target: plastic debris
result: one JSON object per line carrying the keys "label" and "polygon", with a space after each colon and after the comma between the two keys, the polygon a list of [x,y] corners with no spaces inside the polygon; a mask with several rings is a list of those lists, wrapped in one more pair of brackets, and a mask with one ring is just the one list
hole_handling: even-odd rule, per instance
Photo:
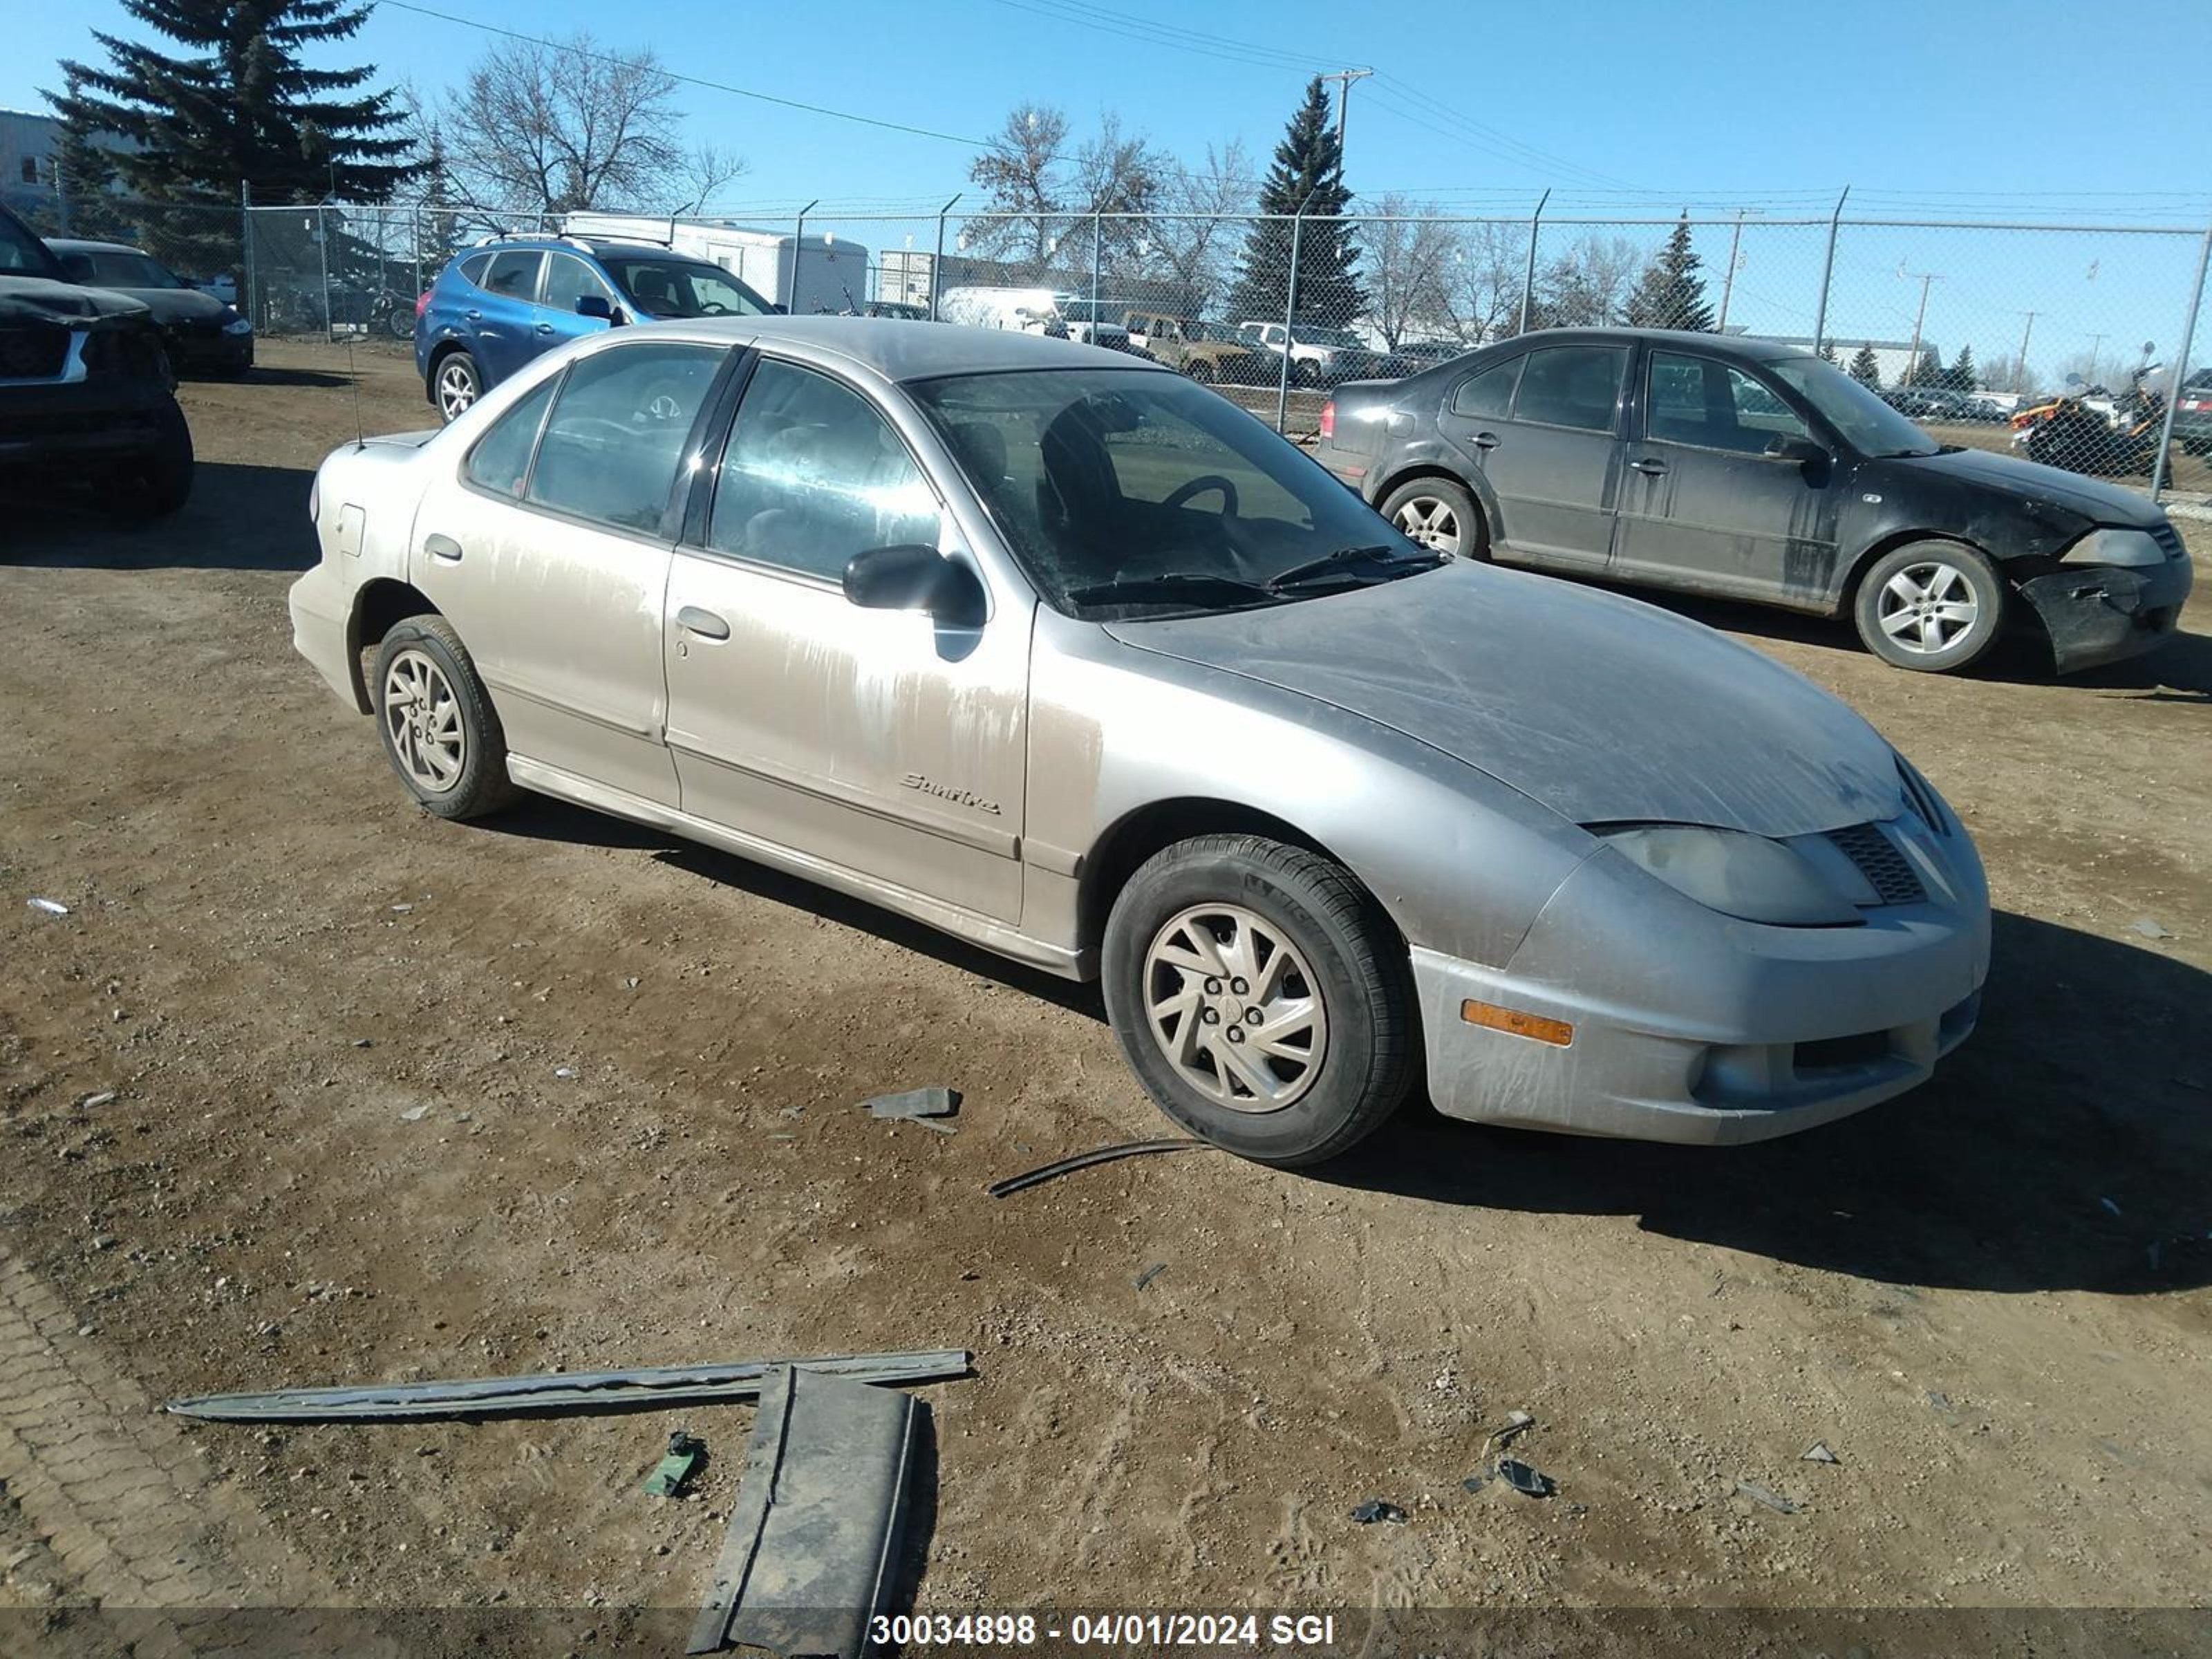
{"label": "plastic debris", "polygon": [[86,1096],[79,1103],[80,1109],[91,1109],[105,1106],[118,1099],[118,1095],[114,1090],[100,1091]]}
{"label": "plastic debris", "polygon": [[863,1103],[872,1115],[880,1119],[921,1120],[957,1115],[962,1097],[958,1091],[942,1086],[932,1086],[876,1097]]}
{"label": "plastic debris", "polygon": [[562,1066],[556,1068],[554,1074],[557,1079],[575,1079],[580,1074],[575,1067]]}
{"label": "plastic debris", "polygon": [[706,1442],[679,1428],[670,1435],[665,1454],[645,1481],[643,1490],[649,1495],[671,1498],[678,1497],[707,1456]]}
{"label": "plastic debris", "polygon": [[1155,1262],[1147,1267],[1133,1280],[1134,1287],[1139,1291],[1144,1290],[1165,1270],[1168,1264],[1162,1262]]}
{"label": "plastic debris", "polygon": [[1831,1465],[1838,1465],[1841,1460],[1822,1442],[1816,1442],[1801,1455],[1800,1461],[1803,1461]]}
{"label": "plastic debris", "polygon": [[1547,1498],[1557,1492],[1556,1483],[1549,1477],[1528,1465],[1511,1458],[1501,1458],[1497,1466],[1498,1477],[1516,1491],[1533,1498]]}
{"label": "plastic debris", "polygon": [[2132,931],[2147,939],[2154,940],[2172,939],[2177,936],[2153,918],[2145,917],[2137,919],[2130,924]]}
{"label": "plastic debris", "polygon": [[62,917],[70,914],[69,907],[54,899],[40,896],[33,896],[27,901],[27,907],[31,909],[51,916]]}
{"label": "plastic debris", "polygon": [[411,913],[414,907],[411,902],[393,903],[390,908],[390,914],[404,915]]}
{"label": "plastic debris", "polygon": [[1799,1512],[1799,1506],[1790,1500],[1756,1483],[1739,1480],[1735,1486],[1735,1493],[1751,1499],[1783,1515],[1793,1515]]}
{"label": "plastic debris", "polygon": [[1487,1483],[1486,1477],[1479,1474],[1464,1477],[1460,1483],[1464,1489],[1471,1493],[1481,1491]]}
{"label": "plastic debris", "polygon": [[1408,1519],[1406,1510],[1395,1504],[1378,1498],[1371,1498],[1361,1504],[1350,1512],[1350,1518],[1358,1524],[1367,1525],[1377,1523],[1404,1524]]}
{"label": "plastic debris", "polygon": [[418,1122],[432,1109],[428,1103],[409,1108],[399,1114],[401,1121],[410,1122]]}
{"label": "plastic debris", "polygon": [[1129,1142],[1114,1145],[1065,1158],[1015,1176],[1006,1178],[986,1188],[989,1195],[999,1200],[1064,1175],[1100,1164],[1139,1155],[1176,1152],[1210,1148],[1211,1143],[1192,1138]]}

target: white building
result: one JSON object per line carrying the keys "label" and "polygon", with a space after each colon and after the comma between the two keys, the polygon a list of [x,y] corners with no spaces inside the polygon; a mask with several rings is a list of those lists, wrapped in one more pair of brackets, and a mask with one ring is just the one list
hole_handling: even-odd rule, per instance
{"label": "white building", "polygon": [[0,107],[0,199],[17,209],[52,200],[62,124],[52,115]]}

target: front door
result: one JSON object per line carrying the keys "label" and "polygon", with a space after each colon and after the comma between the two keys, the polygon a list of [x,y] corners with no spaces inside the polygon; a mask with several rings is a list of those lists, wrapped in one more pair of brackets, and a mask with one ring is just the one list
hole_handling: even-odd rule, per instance
{"label": "front door", "polygon": [[853,555],[876,547],[921,543],[965,556],[939,493],[887,416],[858,388],[811,368],[763,356],[747,385],[722,459],[703,538],[676,550],[666,603],[668,728],[684,811],[807,860],[1007,922],[1018,921],[1030,599],[1000,593],[980,626],[955,626],[926,612],[860,609],[843,597],[842,573]]}
{"label": "front door", "polygon": [[1820,460],[1768,455],[1771,444],[1811,439],[1807,422],[1775,389],[1745,367],[1692,353],[1652,349],[1639,392],[1641,436],[1628,444],[1613,567],[1615,575],[1661,586],[1818,610],[1833,591],[1836,517],[1829,467]]}
{"label": "front door", "polygon": [[665,689],[662,669],[662,615],[676,524],[671,507],[682,456],[726,350],[643,338],[586,356],[495,417],[453,475],[428,489],[416,514],[410,575],[461,636],[489,691],[512,752],[659,805],[677,804],[677,778],[664,738]]}
{"label": "front door", "polygon": [[[1493,554],[1508,560],[1573,570],[1602,570],[1608,556],[1620,477],[1619,405],[1629,350],[1622,344],[1565,344],[1531,350],[1515,365],[1503,365],[1462,385],[1462,392],[1485,393],[1470,400],[1456,394],[1439,418],[1447,436],[1482,471],[1495,501],[1498,521],[1492,526]],[[1510,380],[1513,396],[1504,416],[1480,412],[1497,404],[1495,392]]]}

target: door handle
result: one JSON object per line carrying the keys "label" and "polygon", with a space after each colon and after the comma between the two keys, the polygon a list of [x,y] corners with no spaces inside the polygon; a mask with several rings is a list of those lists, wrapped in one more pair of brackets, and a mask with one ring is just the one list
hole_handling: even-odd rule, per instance
{"label": "door handle", "polygon": [[1497,447],[1500,441],[1494,434],[1487,432],[1479,432],[1474,435],[1472,441],[1474,447],[1486,451]]}
{"label": "door handle", "polygon": [[470,308],[465,312],[464,315],[469,320],[473,321],[479,320],[482,314],[480,309],[475,308]]}
{"label": "door handle", "polygon": [[555,331],[552,325],[548,322],[540,321],[535,325],[533,331],[541,336],[550,335]]}
{"label": "door handle", "polygon": [[459,543],[443,534],[433,533],[425,538],[423,550],[434,559],[450,563],[459,562],[463,556],[463,549]]}
{"label": "door handle", "polygon": [[1668,470],[1666,462],[1652,458],[1644,458],[1629,463],[1631,469],[1650,477],[1657,477],[1665,474]]}
{"label": "door handle", "polygon": [[686,605],[679,609],[677,617],[679,625],[687,630],[708,640],[725,641],[730,637],[731,629],[726,620],[718,615],[695,606]]}

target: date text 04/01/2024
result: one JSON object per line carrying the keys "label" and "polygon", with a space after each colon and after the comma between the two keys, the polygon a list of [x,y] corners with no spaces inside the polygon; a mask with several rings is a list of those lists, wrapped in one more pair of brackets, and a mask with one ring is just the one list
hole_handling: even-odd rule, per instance
{"label": "date text 04/01/2024", "polygon": [[904,1647],[1024,1647],[1047,1641],[1113,1647],[1145,1644],[1153,1648],[1326,1649],[1335,1644],[1334,1615],[1125,1612],[1040,1616],[1026,1613],[874,1615],[869,1636],[873,1644]]}

